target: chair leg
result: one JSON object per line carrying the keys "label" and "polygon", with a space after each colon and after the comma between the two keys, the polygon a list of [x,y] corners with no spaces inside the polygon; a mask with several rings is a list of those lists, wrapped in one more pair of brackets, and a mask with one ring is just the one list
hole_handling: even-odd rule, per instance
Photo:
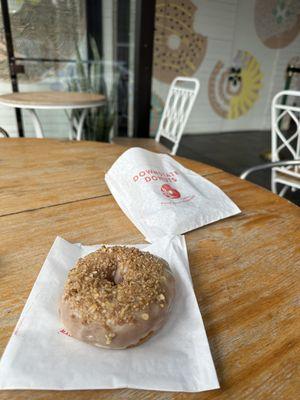
{"label": "chair leg", "polygon": [[275,179],[275,175],[274,172],[272,172],[271,177],[271,189],[274,194],[277,194],[277,183]]}
{"label": "chair leg", "polygon": [[73,140],[74,138],[74,130],[78,129],[77,128],[76,123],[77,122],[74,116],[72,118],[72,110],[71,110],[69,115],[68,110],[65,109],[64,111],[67,118],[68,119],[70,128],[69,133],[69,140]]}
{"label": "chair leg", "polygon": [[178,141],[177,143],[175,143],[171,151],[170,155],[175,156],[177,152],[179,145]]}
{"label": "chair leg", "polygon": [[84,121],[86,117],[88,109],[86,107],[84,110],[83,108],[81,115],[79,119],[79,122],[77,128],[76,140],[79,141],[80,141],[82,136],[82,132]]}
{"label": "chair leg", "polygon": [[32,122],[34,127],[35,133],[37,138],[44,138],[44,135],[41,123],[35,110],[33,109],[27,109],[31,117]]}
{"label": "chair leg", "polygon": [[280,197],[283,197],[287,191],[289,187],[288,185],[285,185],[282,189],[279,194]]}

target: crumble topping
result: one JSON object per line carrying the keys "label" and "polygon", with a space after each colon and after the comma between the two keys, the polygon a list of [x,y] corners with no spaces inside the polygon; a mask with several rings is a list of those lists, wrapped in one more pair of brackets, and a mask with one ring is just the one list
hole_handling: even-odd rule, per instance
{"label": "crumble topping", "polygon": [[[165,305],[166,299],[166,289],[168,265],[164,260],[153,255],[148,252],[143,252],[135,248],[130,248],[119,246],[107,247],[103,246],[98,250],[79,260],[73,269],[69,272],[64,292],[64,300],[68,301],[70,307],[79,318],[83,324],[88,324],[94,321],[100,322],[109,332],[112,325],[119,324],[133,323],[138,317],[147,322],[149,318],[148,309],[150,304],[157,303],[162,309]],[[114,333],[107,333],[106,339],[108,345],[114,337]]]}

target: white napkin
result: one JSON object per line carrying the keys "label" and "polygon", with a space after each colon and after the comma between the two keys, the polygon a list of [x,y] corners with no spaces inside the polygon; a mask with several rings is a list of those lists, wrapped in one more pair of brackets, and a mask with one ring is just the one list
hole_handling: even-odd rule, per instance
{"label": "white napkin", "polygon": [[45,261],[2,358],[0,366],[0,389],[53,389],[57,390],[119,388],[127,387],[153,390],[194,392],[215,389],[219,386],[205,331],[193,289],[189,271],[186,247],[184,238],[178,236],[171,239],[166,237],[151,244],[136,245],[142,250],[148,251],[167,260],[176,277],[176,296],[174,306],[167,322],[161,330],[147,342],[137,347],[125,350],[109,350],[97,348],[74,339],[60,332],[63,328],[58,318],[57,306],[68,272],[79,258],[98,248],[100,246],[83,246],[79,244],[72,244],[59,237],[55,241]]}
{"label": "white napkin", "polygon": [[105,176],[105,180],[112,194],[122,210],[150,242],[160,237],[178,235],[219,220],[240,213],[239,209],[222,190],[201,176],[186,168],[169,156],[164,154],[158,154],[139,148],[131,148],[123,153],[115,162]]}

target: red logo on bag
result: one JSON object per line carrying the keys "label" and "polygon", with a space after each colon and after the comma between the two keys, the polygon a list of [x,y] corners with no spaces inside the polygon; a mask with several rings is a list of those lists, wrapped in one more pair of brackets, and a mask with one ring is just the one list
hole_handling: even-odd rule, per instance
{"label": "red logo on bag", "polygon": [[181,195],[179,191],[178,191],[170,185],[169,184],[165,184],[161,186],[161,190],[164,196],[168,198],[176,199],[181,197]]}
{"label": "red logo on bag", "polygon": [[62,327],[59,331],[59,333],[61,333],[67,336],[72,337],[69,333],[68,331],[67,331],[63,328]]}

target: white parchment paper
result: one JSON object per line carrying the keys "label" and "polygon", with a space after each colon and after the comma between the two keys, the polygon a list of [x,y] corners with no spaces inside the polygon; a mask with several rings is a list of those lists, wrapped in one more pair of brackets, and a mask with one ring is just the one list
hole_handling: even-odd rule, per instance
{"label": "white parchment paper", "polygon": [[55,241],[46,259],[2,358],[0,366],[0,389],[52,389],[59,390],[115,388],[134,388],[170,391],[187,391],[194,392],[215,389],[219,386],[204,327],[192,286],[184,237],[177,236],[173,238],[165,238],[150,244],[136,245],[142,250],[148,251],[167,260],[176,277],[176,296],[173,309],[165,326],[147,342],[137,347],[125,350],[109,350],[97,348],[74,339],[60,332],[63,327],[58,318],[57,306],[68,272],[79,258],[98,248],[100,246],[84,246],[80,244],[72,244],[57,236]]}

